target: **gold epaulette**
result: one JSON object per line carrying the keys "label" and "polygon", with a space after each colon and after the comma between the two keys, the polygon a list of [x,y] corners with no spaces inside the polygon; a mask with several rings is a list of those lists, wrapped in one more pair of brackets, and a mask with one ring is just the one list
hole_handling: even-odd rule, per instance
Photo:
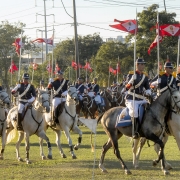
{"label": "gold epaulette", "polygon": [[175,79],[177,75],[177,72],[175,70],[172,74],[172,75]]}
{"label": "gold epaulette", "polygon": [[165,71],[159,71],[159,75],[163,76],[161,75],[165,74]]}
{"label": "gold epaulette", "polygon": [[58,80],[58,78],[54,78],[54,82],[56,80]]}
{"label": "gold epaulette", "polygon": [[129,71],[128,75],[129,74],[134,74],[134,71]]}
{"label": "gold epaulette", "polygon": [[146,76],[147,76],[149,75],[145,72],[142,73]]}

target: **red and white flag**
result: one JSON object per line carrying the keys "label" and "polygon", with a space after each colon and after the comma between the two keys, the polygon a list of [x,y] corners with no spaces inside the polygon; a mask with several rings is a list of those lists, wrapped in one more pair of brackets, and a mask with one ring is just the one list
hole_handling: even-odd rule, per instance
{"label": "red and white flag", "polygon": [[14,43],[11,45],[15,46],[15,50],[18,55],[20,55],[20,49],[22,46],[21,38],[16,38]]}
{"label": "red and white flag", "polygon": [[82,69],[83,67],[79,62],[78,67],[78,68]]}
{"label": "red and white flag", "polygon": [[[148,50],[148,54],[150,55],[152,49],[157,46],[158,36],[158,23],[156,26],[156,35],[157,33],[156,37],[153,42],[150,46]],[[162,32],[160,26],[159,28],[159,43],[162,42],[163,38]]]}
{"label": "red and white flag", "polygon": [[58,64],[56,64],[54,73],[56,74],[59,70],[60,72],[60,68]]}
{"label": "red and white flag", "polygon": [[10,66],[9,71],[11,73],[15,73],[13,72],[18,71],[18,69],[14,62],[13,60]]}
{"label": "red and white flag", "polygon": [[47,39],[43,38],[38,38],[30,42],[34,42],[43,43],[43,42],[48,44],[53,45],[53,37]]}
{"label": "red and white flag", "polygon": [[116,70],[111,67],[109,67],[109,72],[110,72],[114,75],[118,74],[117,73],[117,70]]}
{"label": "red and white flag", "polygon": [[116,19],[114,19],[114,22],[119,22],[119,24],[111,25],[109,25],[110,27],[115,28],[119,30],[120,30],[131,33],[131,34],[135,34],[136,31],[137,33],[137,21],[135,20],[126,20],[120,21]]}
{"label": "red and white flag", "polygon": [[89,62],[86,62],[85,67],[84,65],[84,69],[86,69],[90,72],[94,71],[93,70],[91,67]]}
{"label": "red and white flag", "polygon": [[51,65],[49,63],[46,68],[46,70],[50,73],[52,69]]}
{"label": "red and white flag", "polygon": [[34,62],[32,65],[33,69],[33,70],[37,70],[38,66],[38,64]]}
{"label": "red and white flag", "polygon": [[166,25],[162,25],[160,26],[161,30],[163,36],[179,36],[180,34],[180,24],[164,24]]}
{"label": "red and white flag", "polygon": [[76,70],[78,67],[76,62],[74,61],[72,61],[71,66]]}

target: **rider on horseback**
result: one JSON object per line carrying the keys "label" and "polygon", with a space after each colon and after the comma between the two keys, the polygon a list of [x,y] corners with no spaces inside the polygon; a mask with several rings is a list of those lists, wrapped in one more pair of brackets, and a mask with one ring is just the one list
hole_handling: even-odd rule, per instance
{"label": "rider on horseback", "polygon": [[[135,131],[133,135],[134,140],[135,139],[139,137],[139,133],[138,132],[139,128],[138,111],[139,105],[147,103],[147,102],[144,98],[143,94],[143,90],[144,88],[146,89],[145,94],[147,95],[151,95],[151,91],[149,85],[148,78],[143,71],[145,67],[145,61],[142,59],[137,59],[136,62],[136,71],[134,76],[133,73],[134,72],[130,72],[127,77],[128,85],[127,83],[126,88],[128,91],[126,97],[126,105],[129,109],[129,114],[131,117],[132,118],[134,117],[134,126]],[[133,92],[135,89],[135,94],[134,107],[133,104]]]}
{"label": "rider on horseback", "polygon": [[24,73],[22,79],[23,77],[23,82],[19,84],[17,84],[15,88],[11,90],[12,95],[17,96],[16,93],[17,92],[19,92],[18,101],[19,99],[18,110],[17,126],[17,130],[22,131],[23,129],[21,122],[22,122],[23,118],[23,114],[26,109],[28,106],[28,105],[33,103],[36,97],[36,94],[34,86],[29,83],[29,75],[28,73]]}
{"label": "rider on horseback", "polygon": [[96,104],[97,104],[99,113],[102,113],[102,104],[101,106],[102,102],[102,99],[99,92],[99,85],[97,83],[97,78],[94,78],[92,84],[91,88],[89,89],[94,92],[95,99],[94,97]]}
{"label": "rider on horseback", "polygon": [[64,79],[63,74],[63,72],[61,71],[57,71],[56,73],[57,77],[53,80],[50,80],[49,84],[48,85],[48,90],[53,89],[55,90],[52,102],[53,118],[54,124],[59,123],[58,118],[59,113],[57,109],[57,106],[63,102],[67,101],[65,100],[65,96],[67,95],[68,84],[68,80]]}
{"label": "rider on horseback", "polygon": [[154,88],[158,86],[159,84],[158,95],[159,95],[164,92],[164,91],[168,89],[168,85],[173,88],[176,88],[176,80],[174,76],[172,75],[173,71],[173,66],[171,62],[166,62],[164,66],[165,72],[163,72],[159,75],[159,79],[158,80],[158,75],[153,79],[151,84],[151,88]]}

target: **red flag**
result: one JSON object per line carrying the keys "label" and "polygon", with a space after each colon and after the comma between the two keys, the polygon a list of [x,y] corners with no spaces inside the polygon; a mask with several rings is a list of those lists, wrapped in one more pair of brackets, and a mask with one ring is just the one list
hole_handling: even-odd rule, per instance
{"label": "red flag", "polygon": [[34,63],[32,64],[33,70],[37,70],[38,66],[38,64],[36,63]]}
{"label": "red flag", "polygon": [[118,74],[119,72],[120,74],[120,65],[118,61],[116,68]]}
{"label": "red flag", "polygon": [[78,67],[75,61],[72,61],[72,62],[71,66],[76,70]]}
{"label": "red flag", "polygon": [[52,68],[50,64],[48,64],[46,68],[49,73],[51,72]]}
{"label": "red flag", "polygon": [[110,25],[110,27],[114,28],[127,32],[132,33],[130,34],[135,34],[136,31],[137,33],[137,21],[135,20],[126,20],[120,21],[116,19],[114,19],[114,22],[119,22],[119,24],[114,25]]}
{"label": "red flag", "polygon": [[117,70],[115,70],[111,67],[109,67],[109,72],[110,72],[114,75],[118,74],[117,73]]}
{"label": "red flag", "polygon": [[15,49],[17,50],[15,50],[18,55],[20,55],[20,49],[22,45],[21,38],[16,38],[14,43],[11,45],[15,46]]}
{"label": "red flag", "polygon": [[84,67],[79,63],[78,65],[78,69],[79,67],[80,69]]}
{"label": "red flag", "polygon": [[94,71],[93,70],[91,67],[89,62],[86,62],[85,67],[84,65],[84,69],[90,70],[88,71],[90,72]]}
{"label": "red flag", "polygon": [[10,66],[9,71],[10,73],[14,73],[14,71],[18,71],[18,69],[14,62],[13,60]]}
{"label": "red flag", "polygon": [[[158,35],[157,35],[156,36],[156,37],[153,42],[150,46],[148,50],[148,54],[150,55],[151,50],[155,47],[157,46],[158,36]],[[160,27],[159,29],[159,42],[159,43],[162,42],[163,38],[162,32]],[[156,24],[156,35],[157,33],[158,34],[158,24]]]}
{"label": "red flag", "polygon": [[53,35],[52,37],[47,39],[43,38],[38,38],[30,42],[34,42],[43,43],[43,42],[48,44],[53,45]]}
{"label": "red flag", "polygon": [[60,71],[60,68],[58,64],[56,64],[54,74],[56,74],[56,72]]}
{"label": "red flag", "polygon": [[162,33],[163,36],[179,36],[180,34],[180,24],[171,24],[173,25],[169,24],[164,24],[166,25],[162,25],[160,26]]}

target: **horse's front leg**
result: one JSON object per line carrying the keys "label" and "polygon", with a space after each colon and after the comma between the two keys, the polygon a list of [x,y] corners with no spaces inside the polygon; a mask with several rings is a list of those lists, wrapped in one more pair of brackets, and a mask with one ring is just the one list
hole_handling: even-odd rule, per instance
{"label": "horse's front leg", "polygon": [[75,127],[71,130],[74,132],[79,134],[78,141],[78,143],[74,146],[74,150],[78,150],[79,147],[81,143],[82,139],[82,131],[77,127],[79,126],[73,126]]}
{"label": "horse's front leg", "polygon": [[60,152],[61,156],[61,157],[66,158],[66,155],[65,155],[61,146],[60,140],[61,132],[60,130],[54,130],[54,131],[56,135],[56,144]]}
{"label": "horse's front leg", "polygon": [[70,137],[69,128],[65,127],[64,129],[63,127],[65,135],[68,141],[69,146],[70,148],[70,152],[73,159],[76,159],[77,158],[73,150],[73,148],[72,141]]}
{"label": "horse's front leg", "polygon": [[46,135],[44,131],[45,130],[38,132],[37,135],[38,136],[46,141],[48,148],[48,157],[47,155],[48,159],[52,159],[52,151],[51,144],[48,137]]}
{"label": "horse's front leg", "polygon": [[46,159],[46,157],[44,154],[43,145],[43,140],[40,136],[39,138],[40,150],[40,155],[43,161],[44,160]]}
{"label": "horse's front leg", "polygon": [[29,134],[25,133],[25,146],[26,152],[26,156],[25,160],[27,164],[31,164],[31,163],[29,159],[29,155],[30,145],[29,138]]}
{"label": "horse's front leg", "polygon": [[19,147],[21,143],[24,138],[24,132],[19,131],[18,134],[18,140],[16,144],[16,156],[18,160],[18,161],[22,161],[24,160],[20,157],[19,148]]}

